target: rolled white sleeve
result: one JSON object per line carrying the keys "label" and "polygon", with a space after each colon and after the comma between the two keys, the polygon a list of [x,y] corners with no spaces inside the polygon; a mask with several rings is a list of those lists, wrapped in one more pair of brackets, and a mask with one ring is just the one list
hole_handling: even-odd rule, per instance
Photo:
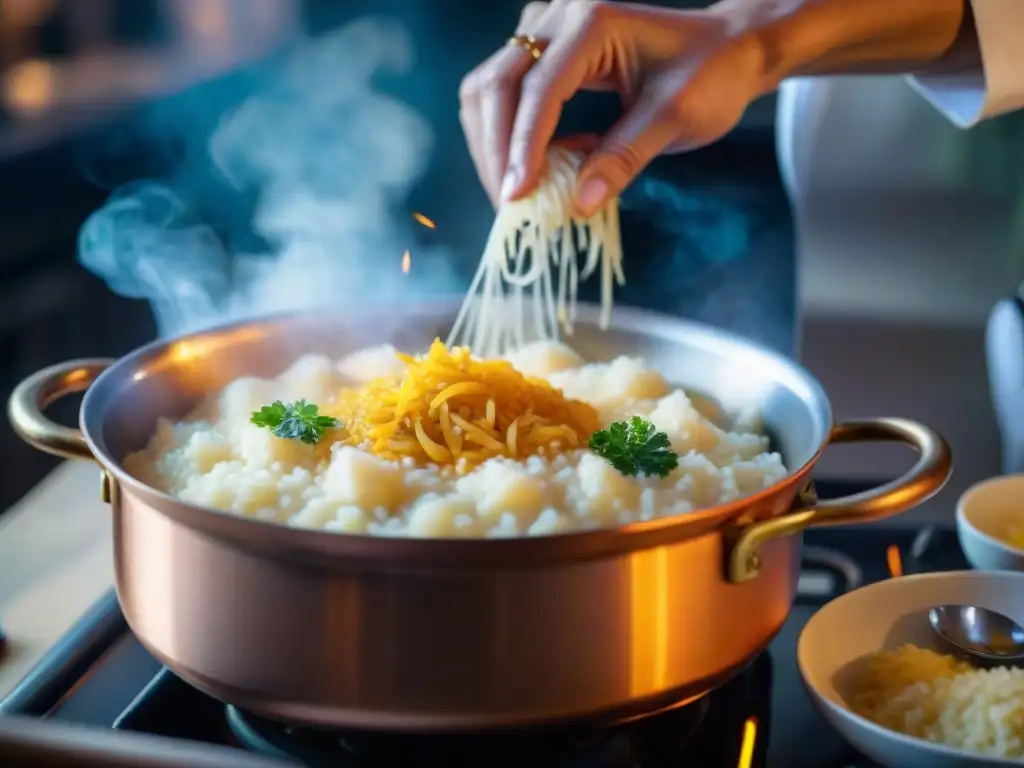
{"label": "rolled white sleeve", "polygon": [[968,128],[983,120],[1024,108],[1024,0],[971,0],[981,54],[982,68],[975,71],[952,74],[918,76],[910,78],[912,85],[929,101],[959,127]]}

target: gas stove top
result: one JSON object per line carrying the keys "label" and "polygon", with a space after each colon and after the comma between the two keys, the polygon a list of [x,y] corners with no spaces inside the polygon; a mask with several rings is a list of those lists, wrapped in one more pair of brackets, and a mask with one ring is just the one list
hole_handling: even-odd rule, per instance
{"label": "gas stove top", "polygon": [[[88,727],[87,735],[110,731],[148,735],[141,742],[122,735],[123,744],[132,743],[123,762],[75,762],[73,747],[48,756],[54,765],[122,765],[140,768],[151,765],[200,765],[201,749],[222,748],[204,764],[223,765],[229,754],[243,766],[248,754],[276,758],[277,764],[340,768],[414,767],[426,764],[499,768],[652,768],[690,766],[705,768],[874,768],[875,764],[858,755],[816,714],[803,689],[795,661],[798,633],[817,608],[844,591],[897,574],[967,568],[952,528],[857,528],[811,531],[805,538],[803,571],[795,605],[783,629],[767,650],[733,681],[696,702],[609,729],[540,731],[469,736],[405,736],[319,730],[285,725],[227,706],[184,683],[152,658],[128,630],[112,593],[99,602],[0,706],[0,713]],[[858,490],[818,482],[819,493],[825,498]],[[147,761],[149,745],[164,758]],[[0,732],[0,764],[7,760]],[[40,757],[33,764],[52,764]]]}

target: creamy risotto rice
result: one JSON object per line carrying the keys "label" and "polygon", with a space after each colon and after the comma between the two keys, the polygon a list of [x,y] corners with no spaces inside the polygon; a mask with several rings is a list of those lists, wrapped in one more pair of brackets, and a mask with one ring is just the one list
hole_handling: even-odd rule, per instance
{"label": "creamy risotto rice", "polygon": [[768,440],[752,426],[735,421],[726,430],[701,414],[686,396],[640,359],[625,356],[608,363],[586,364],[571,348],[552,342],[538,342],[520,350],[508,359],[520,373],[546,380],[568,398],[592,405],[601,427],[639,415],[666,433],[679,465],[665,476],[626,476],[585,446],[516,458],[494,457],[466,471],[405,458],[392,460],[327,437],[315,445],[282,438],[249,422],[251,414],[274,401],[307,400],[329,413],[341,390],[384,377],[401,377],[406,366],[390,346],[365,349],[337,362],[319,356],[302,357],[276,380],[239,379],[205,402],[181,424],[161,419],[147,448],[124,459],[126,469],[143,482],[197,504],[293,526],[338,532],[421,537],[510,537],[606,527],[689,512],[739,498],[774,484],[786,474],[780,455],[769,451]]}

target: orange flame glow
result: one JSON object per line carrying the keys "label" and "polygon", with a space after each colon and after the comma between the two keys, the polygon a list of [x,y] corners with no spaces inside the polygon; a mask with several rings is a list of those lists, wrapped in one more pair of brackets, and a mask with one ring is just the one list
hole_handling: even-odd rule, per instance
{"label": "orange flame glow", "polygon": [[418,212],[414,212],[411,217],[418,223],[425,227],[432,229],[436,229],[436,224],[430,219],[423,214]]}
{"label": "orange flame glow", "polygon": [[401,269],[404,274],[409,274],[411,267],[411,254],[409,250],[406,250],[403,255],[401,262]]}
{"label": "orange flame glow", "polygon": [[11,109],[21,114],[36,114],[44,111],[52,106],[57,94],[56,71],[51,63],[41,60],[27,60],[14,67],[6,74],[3,84],[4,100]]}
{"label": "orange flame glow", "polygon": [[901,556],[898,546],[891,545],[887,548],[886,555],[887,564],[891,577],[899,577],[903,575],[903,570]]}
{"label": "orange flame glow", "polygon": [[739,759],[737,764],[737,768],[751,768],[754,757],[754,749],[757,737],[758,721],[756,717],[750,715],[744,723],[743,734]]}

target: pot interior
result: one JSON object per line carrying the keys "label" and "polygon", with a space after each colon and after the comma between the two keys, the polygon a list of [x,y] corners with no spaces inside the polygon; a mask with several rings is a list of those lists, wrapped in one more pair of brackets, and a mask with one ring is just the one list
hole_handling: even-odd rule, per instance
{"label": "pot interior", "polygon": [[[458,301],[403,307],[400,312],[347,314],[307,314],[278,316],[221,327],[139,349],[117,362],[90,389],[82,405],[82,425],[99,459],[117,466],[125,455],[143,447],[151,437],[158,417],[183,418],[201,398],[243,376],[274,377],[302,355],[313,353],[335,358],[367,346],[390,342],[403,351],[422,352],[435,337],[446,338],[458,308]],[[779,355],[712,327],[624,307],[616,307],[608,331],[597,327],[597,307],[581,305],[574,335],[566,340],[590,362],[606,361],[625,354],[642,356],[674,383],[729,414],[750,409],[761,415],[763,425],[791,472],[811,461],[826,441],[831,425],[830,403],[817,381],[806,370]]]}

